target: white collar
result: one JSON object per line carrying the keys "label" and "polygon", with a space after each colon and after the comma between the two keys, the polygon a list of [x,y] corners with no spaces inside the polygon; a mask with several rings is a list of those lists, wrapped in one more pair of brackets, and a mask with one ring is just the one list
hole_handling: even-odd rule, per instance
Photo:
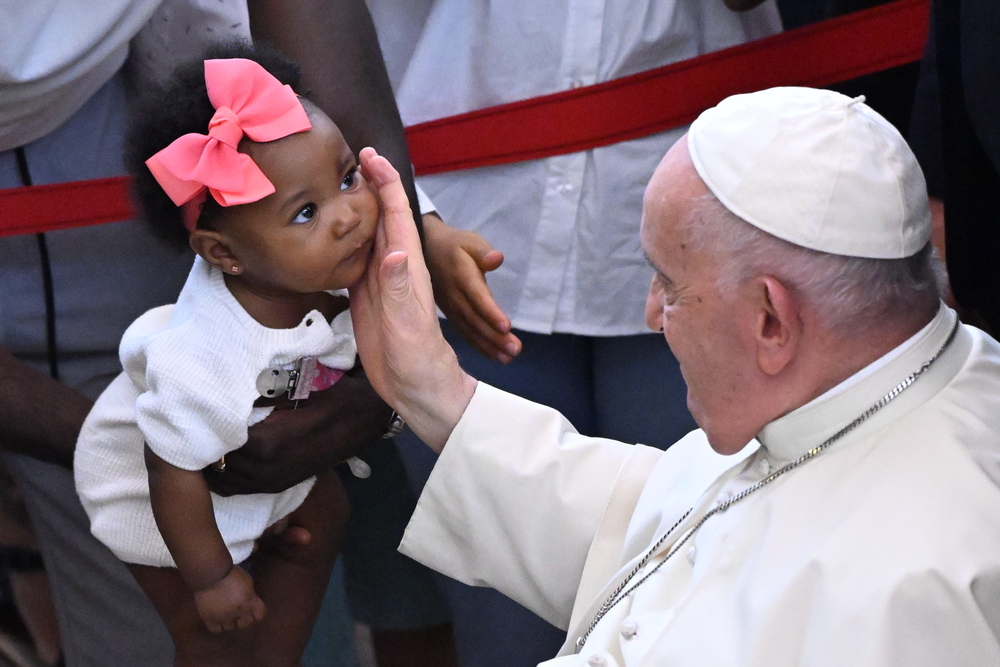
{"label": "white collar", "polygon": [[[763,428],[757,438],[772,459],[779,461],[791,461],[823,442],[864,412],[938,352],[948,338],[957,318],[956,313],[942,303],[936,316],[922,329],[903,343],[817,398],[772,422]],[[936,391],[958,370],[965,355],[952,347],[967,347],[968,340],[957,346],[953,342],[935,365],[939,380],[935,382],[923,377],[913,386],[921,389],[906,391],[908,400],[896,399],[897,405],[910,404],[917,395],[927,396],[929,391]],[[883,423],[887,415],[895,411],[883,410],[871,423]],[[960,338],[967,338],[967,333],[960,331]]]}

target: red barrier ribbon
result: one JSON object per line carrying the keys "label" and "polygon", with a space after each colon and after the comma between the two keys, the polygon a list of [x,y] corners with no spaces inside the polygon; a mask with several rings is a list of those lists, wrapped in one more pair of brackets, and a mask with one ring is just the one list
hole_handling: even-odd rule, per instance
{"label": "red barrier ribbon", "polygon": [[[900,0],[613,81],[431,121],[406,128],[411,159],[420,175],[542,158],[603,146],[660,132],[684,124],[730,95],[782,85],[824,86],[919,60],[927,37],[930,0]],[[0,190],[0,236],[48,231],[126,219],[134,216],[128,200],[128,178],[106,179]]]}
{"label": "red barrier ribbon", "polygon": [[51,231],[118,221],[136,217],[129,196],[130,177],[121,176],[110,178],[31,186],[0,190],[0,236],[6,236]]}
{"label": "red barrier ribbon", "polygon": [[928,31],[930,0],[901,0],[850,14],[616,80],[431,121],[406,128],[411,158],[419,175],[536,159],[584,150],[646,136],[691,122],[697,115],[731,95],[780,86],[824,86],[921,59]]}

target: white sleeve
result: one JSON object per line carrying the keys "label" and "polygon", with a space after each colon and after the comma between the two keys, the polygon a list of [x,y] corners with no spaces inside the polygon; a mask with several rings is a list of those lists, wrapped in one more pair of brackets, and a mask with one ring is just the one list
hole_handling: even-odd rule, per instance
{"label": "white sleeve", "polygon": [[430,198],[422,189],[418,183],[414,183],[420,209],[422,215],[437,211],[436,207]]}
{"label": "white sleeve", "polygon": [[127,354],[126,368],[140,392],[135,408],[136,422],[150,448],[163,460],[177,467],[188,470],[199,470],[246,443],[249,418],[256,395],[253,381],[244,377],[247,365],[234,353],[232,359],[220,352],[220,347],[195,336],[185,336],[183,330],[173,329],[168,334],[150,341],[143,347],[144,361]]}
{"label": "white sleeve", "polygon": [[651,465],[636,466],[637,452],[649,449],[578,434],[566,419],[556,411],[479,383],[475,396],[448,441],[419,500],[399,550],[426,565],[466,583],[494,587],[558,627],[567,628],[589,552],[625,470],[642,467],[629,475],[635,488],[641,488]]}

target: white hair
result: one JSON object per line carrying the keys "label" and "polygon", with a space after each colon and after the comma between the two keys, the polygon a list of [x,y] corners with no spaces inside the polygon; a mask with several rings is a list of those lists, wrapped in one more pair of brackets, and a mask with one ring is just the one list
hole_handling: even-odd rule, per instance
{"label": "white hair", "polygon": [[813,250],[792,244],[759,229],[732,213],[712,193],[698,198],[684,221],[689,233],[688,239],[695,250],[718,252],[724,259],[718,283],[720,290],[727,293],[754,277],[765,274],[773,275],[815,309],[821,322],[827,329],[834,330],[850,327],[856,330],[871,330],[922,311],[935,312],[944,286],[944,271],[930,242],[912,256],[900,259],[876,259],[842,256]]}

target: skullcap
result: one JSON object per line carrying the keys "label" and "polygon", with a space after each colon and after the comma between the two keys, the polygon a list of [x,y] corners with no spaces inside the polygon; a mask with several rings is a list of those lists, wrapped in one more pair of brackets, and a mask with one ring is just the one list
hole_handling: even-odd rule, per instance
{"label": "skullcap", "polygon": [[761,230],[799,246],[839,255],[873,258],[904,258],[918,252],[930,238],[930,213],[924,177],[914,155],[901,135],[888,121],[864,103],[864,97],[853,99],[832,91],[797,87],[781,87],[730,97],[700,115],[689,128],[688,149],[699,176],[727,209]]}

